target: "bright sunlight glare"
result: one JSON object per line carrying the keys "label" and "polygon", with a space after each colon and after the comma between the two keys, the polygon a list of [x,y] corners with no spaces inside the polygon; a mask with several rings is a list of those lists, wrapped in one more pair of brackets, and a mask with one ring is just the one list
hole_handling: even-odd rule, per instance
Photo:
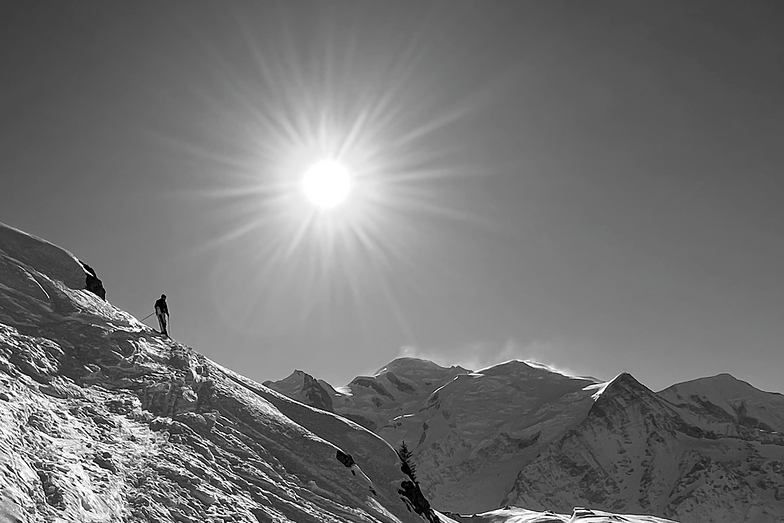
{"label": "bright sunlight glare", "polygon": [[301,182],[301,186],[308,200],[321,209],[329,209],[344,203],[351,189],[351,178],[347,169],[337,162],[330,160],[323,160],[313,165],[309,168]]}
{"label": "bright sunlight glare", "polygon": [[[414,339],[406,312],[397,300],[403,286],[421,293],[422,284],[415,277],[426,263],[437,263],[438,228],[445,220],[474,221],[473,204],[451,198],[458,182],[487,171],[462,160],[463,151],[447,139],[455,126],[489,95],[483,92],[442,109],[429,98],[420,96],[439,78],[419,69],[424,50],[421,37],[412,38],[407,48],[380,55],[358,48],[354,54],[344,51],[359,36],[330,31],[329,23],[324,28],[329,45],[314,49],[315,66],[303,60],[297,45],[265,46],[258,38],[258,28],[238,17],[238,31],[256,70],[236,69],[223,56],[210,54],[209,65],[224,81],[198,96],[216,116],[197,138],[167,137],[161,138],[191,156],[208,181],[192,191],[199,203],[206,197],[207,210],[214,212],[215,228],[197,248],[211,251],[218,261],[210,283],[216,296],[229,305],[220,309],[220,320],[255,339],[310,325],[311,315],[318,312],[325,322],[338,305],[352,304],[359,325],[366,325],[364,316],[374,302],[381,299],[407,339]],[[285,41],[294,28],[270,28],[272,35]],[[427,22],[415,31],[420,36],[433,33]],[[451,277],[440,260],[433,270]]]}

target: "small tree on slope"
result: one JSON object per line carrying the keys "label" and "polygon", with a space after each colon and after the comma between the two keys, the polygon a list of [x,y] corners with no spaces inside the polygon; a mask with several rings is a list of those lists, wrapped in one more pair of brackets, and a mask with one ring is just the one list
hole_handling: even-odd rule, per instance
{"label": "small tree on slope", "polygon": [[425,518],[431,523],[441,523],[440,519],[436,514],[423,494],[415,474],[416,468],[413,462],[412,455],[404,440],[397,451],[399,457],[401,461],[401,471],[409,477],[411,481],[406,480],[401,483],[401,488],[397,491],[408,500],[415,512]]}
{"label": "small tree on slope", "polygon": [[416,467],[413,461],[412,453],[403,440],[398,451],[398,455],[401,461],[401,469],[403,473],[410,477],[413,482],[418,483],[415,473],[416,473]]}

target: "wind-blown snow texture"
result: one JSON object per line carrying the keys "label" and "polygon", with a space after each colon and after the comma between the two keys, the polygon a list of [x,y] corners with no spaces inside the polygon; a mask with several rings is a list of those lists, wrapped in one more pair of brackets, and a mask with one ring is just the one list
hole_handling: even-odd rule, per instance
{"label": "wind-blown snow texture", "polygon": [[[474,372],[456,367],[445,368],[424,360],[405,358],[396,360],[372,376],[357,378],[344,389],[335,389],[300,372],[300,390],[295,385],[297,375],[288,378],[284,393],[308,403],[318,383],[331,398],[334,411],[366,425],[395,445],[404,439],[413,453],[423,490],[437,509],[469,514],[508,505],[567,513],[574,507],[585,506],[612,512],[651,514],[692,523],[771,523],[784,521],[784,395],[760,391],[726,374],[675,385],[657,394],[640,384],[630,374],[622,374],[607,384],[591,378],[568,376],[539,365],[513,361]],[[496,514],[486,521],[503,521],[503,515]]]}

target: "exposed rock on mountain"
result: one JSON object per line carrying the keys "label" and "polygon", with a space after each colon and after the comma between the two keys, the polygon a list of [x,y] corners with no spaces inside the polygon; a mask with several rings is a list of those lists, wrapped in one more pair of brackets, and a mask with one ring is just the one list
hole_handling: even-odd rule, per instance
{"label": "exposed rock on mountain", "polygon": [[[330,412],[334,411],[332,398],[330,391],[334,396],[336,393],[327,383],[322,384],[314,378],[300,370],[296,370],[287,378],[274,383],[274,389],[291,398],[296,399],[304,403]],[[269,386],[274,382],[266,381],[264,385]]]}
{"label": "exposed rock on mountain", "polygon": [[105,300],[106,298],[106,291],[101,280],[100,280],[92,267],[80,261],[80,263],[83,267],[86,273],[85,284],[85,289],[95,294]]}

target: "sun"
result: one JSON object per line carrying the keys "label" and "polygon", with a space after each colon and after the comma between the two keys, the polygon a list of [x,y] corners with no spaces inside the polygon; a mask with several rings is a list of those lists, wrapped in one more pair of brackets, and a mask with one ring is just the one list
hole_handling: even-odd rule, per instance
{"label": "sun", "polygon": [[341,164],[332,160],[322,160],[311,166],[307,171],[301,182],[301,187],[308,200],[317,207],[321,209],[330,209],[338,206],[345,202],[351,189],[352,181],[349,171]]}

